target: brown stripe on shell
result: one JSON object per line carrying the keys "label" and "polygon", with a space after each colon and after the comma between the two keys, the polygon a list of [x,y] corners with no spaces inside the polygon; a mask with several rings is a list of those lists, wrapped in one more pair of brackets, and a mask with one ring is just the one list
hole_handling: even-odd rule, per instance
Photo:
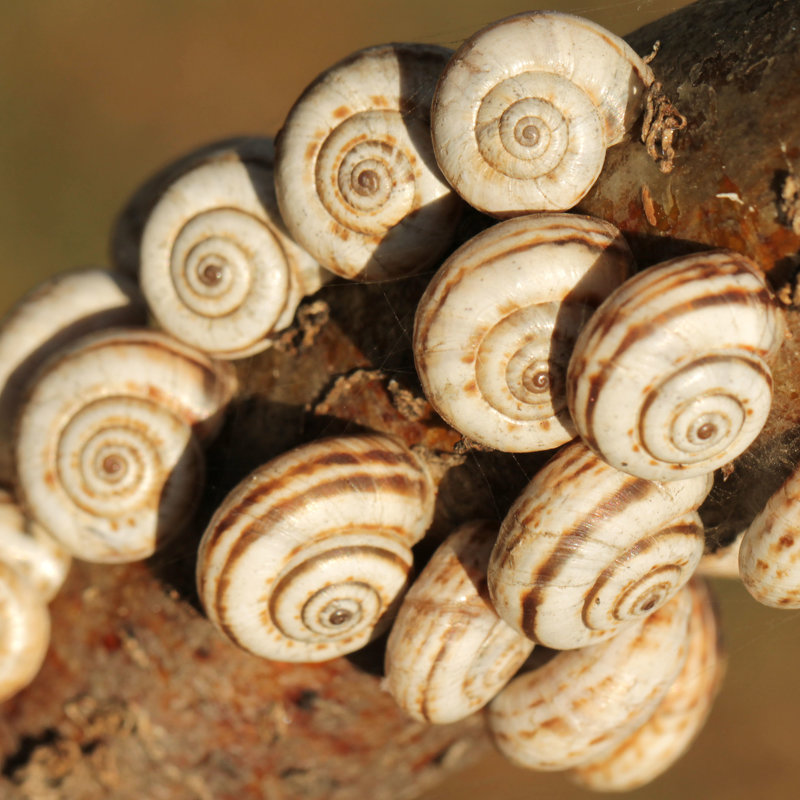
{"label": "brown stripe on shell", "polygon": [[[662,329],[669,326],[674,320],[684,315],[688,312],[718,305],[753,305],[754,300],[758,303],[772,304],[772,299],[768,290],[764,288],[756,292],[743,289],[732,290],[699,298],[688,304],[681,304],[668,309],[655,317],[651,316],[641,323],[630,327],[613,354],[608,359],[604,359],[602,368],[589,378],[589,388],[584,410],[586,430],[585,440],[590,447],[597,449],[597,439],[594,432],[594,411],[599,394],[603,388],[610,372],[615,369],[618,361],[628,349]],[[595,322],[596,329],[607,331],[617,323],[622,310],[622,306],[613,308],[613,313],[606,313]],[[663,294],[665,290],[658,293]]]}
{"label": "brown stripe on shell", "polygon": [[[275,611],[275,604],[279,598],[283,586],[305,573],[312,572],[316,569],[317,565],[326,561],[347,558],[356,558],[360,555],[370,555],[392,563],[399,567],[401,571],[409,571],[412,563],[403,560],[395,553],[372,546],[357,545],[352,547],[346,546],[340,546],[320,553],[315,556],[300,563],[287,572],[283,573],[271,588],[268,607],[261,612],[263,618],[266,614],[267,620],[272,620],[277,630],[281,629],[277,622],[277,615]],[[318,593],[329,584],[320,584],[317,588]],[[367,585],[364,581],[351,581],[356,584]]]}
{"label": "brown stripe on shell", "polygon": [[[220,576],[220,586],[225,578],[226,573],[235,567],[237,561],[244,556],[253,542],[262,536],[267,535],[271,523],[277,522],[306,505],[340,495],[345,492],[365,492],[374,490],[412,497],[419,497],[428,485],[424,479],[413,481],[399,474],[383,478],[373,476],[366,472],[342,478],[338,478],[305,490],[301,494],[293,496],[267,509],[264,514],[256,518],[241,531],[230,552],[223,571]],[[219,543],[225,531],[219,524],[213,531],[213,538],[209,541],[205,551],[207,561],[213,550],[215,545]],[[240,517],[243,512],[242,507],[238,505],[226,515],[225,519],[230,520]]]}
{"label": "brown stripe on shell", "polygon": [[[678,370],[669,377],[677,376],[683,371],[697,368],[721,360],[730,360],[734,358],[748,364],[755,374],[759,374],[763,381],[771,390],[773,385],[771,372],[763,361],[756,359],[750,359],[742,356],[720,355],[710,355],[698,359]],[[648,409],[657,398],[655,391],[649,391],[638,416],[638,434],[640,443],[645,441],[645,436],[643,428]]]}
{"label": "brown stripe on shell", "polygon": [[[438,294],[436,308],[444,305],[453,288],[461,282],[465,274],[486,268],[515,254],[523,253],[543,244],[562,246],[578,244],[590,251],[601,253],[609,252],[626,261],[630,258],[630,251],[624,240],[619,235],[612,238],[611,232],[570,230],[569,235],[564,235],[565,225],[563,219],[558,222],[529,231],[524,229],[515,234],[512,238],[525,237],[525,241],[514,243],[486,258],[480,257],[476,247],[478,242],[474,239],[455,252],[440,270],[438,279],[434,278],[419,305],[427,312],[419,317],[419,326],[414,335],[415,341],[426,341],[435,317],[428,305],[432,296]],[[462,252],[470,254],[457,269],[445,269],[450,263],[459,263]],[[486,249],[493,249],[497,242],[491,238]]]}
{"label": "brown stripe on shell", "polygon": [[648,480],[630,477],[617,491],[599,503],[571,530],[560,536],[558,543],[552,553],[537,571],[535,585],[523,596],[521,628],[529,638],[536,640],[536,614],[542,599],[542,591],[550,585],[592,532],[598,516],[609,518],[623,512],[630,503],[641,500],[658,489],[658,485]]}
{"label": "brown stripe on shell", "polygon": [[[704,530],[700,524],[681,524],[670,526],[649,534],[646,539],[641,540],[626,552],[620,555],[599,575],[597,580],[587,594],[582,611],[582,620],[588,628],[588,613],[596,597],[613,575],[614,571],[625,561],[647,551],[657,544],[658,537],[677,533],[695,538],[704,537]],[[615,618],[619,619],[616,612],[623,600],[643,582],[655,574],[665,571],[671,571],[676,568],[682,568],[686,566],[685,560],[683,564],[674,564],[660,565],[633,581],[620,597],[615,607]]]}
{"label": "brown stripe on shell", "polygon": [[[431,490],[427,478],[420,463],[412,453],[394,452],[379,448],[375,448],[363,453],[342,452],[330,453],[323,452],[315,458],[301,460],[263,482],[258,483],[218,520],[214,524],[214,529],[208,532],[205,544],[206,551],[210,553],[227,530],[251,508],[258,505],[271,494],[281,491],[295,479],[312,475],[325,467],[346,464],[356,464],[366,469],[372,464],[406,465],[421,476],[420,480],[413,483],[416,491],[425,499]],[[413,494],[407,487],[413,484],[408,480],[407,485],[398,485],[396,492],[403,494]],[[312,490],[306,490],[302,496],[307,498]],[[336,479],[340,486],[344,479]],[[272,513],[272,509],[268,509],[266,513]],[[321,487],[315,487],[314,492]],[[359,488],[354,484],[353,489]]]}

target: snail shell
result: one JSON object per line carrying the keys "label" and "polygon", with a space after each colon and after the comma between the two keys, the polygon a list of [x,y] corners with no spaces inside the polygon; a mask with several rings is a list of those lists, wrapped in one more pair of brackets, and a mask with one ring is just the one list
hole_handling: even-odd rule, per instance
{"label": "snail shell", "polygon": [[635,732],[621,743],[610,755],[577,768],[572,775],[584,787],[597,791],[629,791],[650,782],[664,772],[684,754],[704,724],[724,674],[724,665],[719,642],[720,630],[712,597],[706,583],[693,579],[687,586],[693,597],[688,630],[688,654],[683,668],[652,716]]}
{"label": "snail shell", "polygon": [[769,499],[764,508],[745,531],[739,550],[739,573],[745,586],[752,596],[762,604],[777,608],[800,608],[800,499],[800,468],[797,468],[777,491]]}
{"label": "snail shell", "polygon": [[269,139],[250,139],[203,159],[171,183],[152,209],[142,233],[140,281],[151,310],[161,326],[177,338],[219,358],[241,358],[265,349],[271,343],[270,335],[290,325],[301,298],[316,291],[322,284],[323,272],[314,260],[288,236],[280,219],[273,184],[273,146]]}
{"label": "snail shell", "polygon": [[13,499],[10,493],[0,489],[0,559],[25,576],[45,602],[51,601],[63,584],[70,567],[71,557],[46,531],[43,527],[27,519]]}
{"label": "snail shell", "polygon": [[146,558],[165,538],[177,532],[193,510],[203,478],[203,458],[197,438],[209,435],[219,424],[222,412],[236,387],[232,369],[157,332],[142,330],[116,330],[90,335],[73,344],[44,366],[19,417],[16,444],[18,483],[22,504],[71,554],[94,562],[122,562]]}
{"label": "snail shell", "polygon": [[528,12],[499,21],[472,35],[456,52],[439,81],[431,113],[431,127],[437,161],[446,178],[472,207],[501,218],[536,210],[567,210],[581,199],[599,176],[607,147],[620,142],[642,111],[645,90],[653,81],[652,71],[625,42],[589,20],[556,12]]}
{"label": "snail shell", "polygon": [[22,573],[0,559],[0,607],[2,614],[0,625],[0,703],[8,699],[30,683],[39,671],[46,655],[50,637],[50,617],[45,601],[34,586]]}
{"label": "snail shell", "polygon": [[197,565],[198,593],[210,620],[236,644],[262,657],[278,661],[321,662],[357,650],[383,630],[406,586],[413,560],[410,547],[423,536],[433,518],[434,486],[428,470],[408,448],[390,437],[376,434],[331,438],[298,447],[257,469],[228,495],[214,515],[201,541]]}
{"label": "snail shell", "polygon": [[524,767],[543,770],[558,770],[580,765],[608,753],[649,718],[676,678],[687,657],[687,629],[691,605],[690,592],[683,590],[656,612],[603,643],[559,654],[541,668],[515,678],[489,705],[488,723],[498,748],[513,762]]}
{"label": "snail shell", "polygon": [[0,325],[0,480],[10,482],[13,476],[12,425],[30,378],[52,353],[91,331],[110,327],[144,324],[147,316],[146,304],[134,281],[124,275],[97,268],[88,268],[61,273],[37,287],[21,299],[6,315]]}
{"label": "snail shell", "polygon": [[501,689],[527,658],[534,646],[532,642],[516,633],[499,618],[489,602],[485,575],[497,525],[478,521],[463,525],[440,546],[404,598],[388,640],[386,654],[386,686],[400,706],[414,719],[443,724],[461,719],[483,707]]}
{"label": "snail shell", "polygon": [[395,278],[421,270],[437,262],[454,237],[463,205],[436,169],[429,132],[429,110],[435,84],[451,52],[431,45],[395,44],[369,48],[356,53],[331,68],[310,85],[292,109],[277,140],[276,187],[279,206],[291,235],[327,268],[344,277],[370,281]]}
{"label": "snail shell", "polygon": [[593,218],[566,214],[529,215],[495,225],[463,245],[440,268],[419,304],[415,320],[414,349],[417,369],[427,398],[448,423],[474,441],[508,452],[543,450],[563,444],[576,436],[566,405],[565,380],[566,366],[579,330],[608,294],[633,271],[633,257],[621,234],[613,225]]}
{"label": "snail shell", "polygon": [[498,613],[507,623],[537,642],[557,650],[582,647],[610,637],[663,605],[689,580],[704,551],[703,525],[696,510],[712,487],[711,475],[663,483],[636,478],[609,467],[578,440],[560,451],[534,478],[509,511],[502,524],[488,570],[490,593]]}
{"label": "snail shell", "polygon": [[757,267],[747,257],[728,251],[714,251],[671,260],[637,274],[609,296],[580,334],[568,368],[567,389],[569,407],[581,438],[610,464],[629,473],[654,480],[679,479],[710,472],[737,457],[760,432],[771,406],[772,380],[768,362],[776,353],[784,337],[784,319]]}

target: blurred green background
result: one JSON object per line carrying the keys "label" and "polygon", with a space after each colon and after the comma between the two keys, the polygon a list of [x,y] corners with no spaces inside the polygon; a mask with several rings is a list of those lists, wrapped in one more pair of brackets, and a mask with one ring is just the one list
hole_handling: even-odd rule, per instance
{"label": "blurred green background", "polygon": [[[318,73],[355,49],[387,41],[422,41],[454,46],[485,23],[531,7],[506,0],[480,3],[473,0],[341,0],[337,4],[300,0],[280,4],[247,0],[0,0],[0,313],[47,275],[76,266],[106,264],[110,231],[115,216],[134,189],[156,169],[198,145],[236,133],[276,133],[295,98]],[[667,776],[629,798],[795,798],[800,766],[796,742],[800,716],[800,619],[797,612],[777,612],[758,607],[738,585],[718,583],[730,660],[728,675],[710,722],[693,749]],[[492,755],[425,797],[434,800],[456,797],[501,800],[590,797],[561,776],[524,773]],[[563,10],[585,15],[623,35],[683,4],[658,0],[596,0],[557,5]]]}

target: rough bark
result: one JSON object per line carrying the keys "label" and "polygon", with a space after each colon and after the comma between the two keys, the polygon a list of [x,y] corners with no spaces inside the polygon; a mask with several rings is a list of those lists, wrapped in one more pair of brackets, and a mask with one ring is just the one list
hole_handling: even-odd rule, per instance
{"label": "rough bark", "polygon": [[[0,743],[5,759],[0,793],[11,800],[53,798],[299,798],[412,797],[451,768],[472,758],[485,744],[480,716],[451,726],[429,727],[406,719],[380,687],[381,642],[348,659],[310,666],[275,665],[241,652],[216,633],[198,609],[193,586],[193,556],[206,519],[227,490],[255,466],[302,441],[363,426],[394,433],[426,450],[443,475],[433,536],[419,547],[420,562],[455,523],[476,516],[499,518],[545,456],[511,456],[465,449],[421,399],[409,347],[414,308],[429,275],[389,284],[365,286],[337,282],[303,305],[298,321],[269,352],[239,365],[243,389],[222,433],[209,454],[208,485],[198,517],[175,547],[147,564],[122,567],[75,565],[68,584],[53,605],[54,637],[46,665],[34,685],[3,706]],[[599,186],[584,200],[580,210],[611,220],[625,232],[642,266],[699,248],[731,247],[755,258],[778,290],[792,280],[800,248],[792,181],[800,160],[796,123],[800,116],[800,4],[787,0],[705,0],[636,32],[629,39],[642,54],[657,40],[662,43],[653,66],[667,93],[689,122],[678,138],[674,171],[665,176],[635,139],[610,150]],[[777,397],[767,430],[725,481],[721,480],[706,514],[720,540],[728,538],[758,507],[797,456],[797,336],[787,342],[775,371]],[[464,236],[486,223],[471,217],[464,225]],[[787,310],[793,332],[799,326],[793,305]]]}

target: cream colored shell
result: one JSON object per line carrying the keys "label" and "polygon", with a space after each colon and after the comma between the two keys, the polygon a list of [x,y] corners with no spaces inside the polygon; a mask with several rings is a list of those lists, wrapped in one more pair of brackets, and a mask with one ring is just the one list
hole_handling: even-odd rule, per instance
{"label": "cream colored shell", "polygon": [[752,596],[762,604],[777,608],[800,608],[800,466],[787,479],[783,484],[769,499],[765,507],[753,521],[744,533],[739,552],[739,573],[745,586]]}
{"label": "cream colored shell", "polygon": [[18,483],[22,505],[72,554],[89,561],[120,562],[145,558],[187,522],[197,500],[203,477],[203,458],[197,438],[214,432],[236,385],[232,369],[158,332],[132,329],[90,334],[62,352],[40,372],[19,418],[16,446]]}
{"label": "cream colored shell", "polygon": [[556,447],[577,435],[566,407],[565,379],[567,363],[581,327],[610,292],[633,271],[633,256],[619,231],[613,225],[590,217],[562,214],[538,214],[501,222],[464,244],[440,267],[417,308],[414,333],[415,362],[426,396],[442,417],[462,434],[486,446],[512,452],[541,450]]}
{"label": "cream colored shell", "polygon": [[357,52],[322,74],[309,86],[291,110],[277,141],[276,188],[279,206],[291,235],[327,268],[344,277],[362,280],[382,280],[400,277],[435,265],[454,237],[462,205],[435,166],[429,131],[429,110],[434,87],[451,51],[430,45],[394,44],[374,47]]}
{"label": "cream colored shell", "polygon": [[691,577],[704,551],[703,525],[696,511],[712,486],[711,476],[662,483],[636,478],[609,467],[578,440],[563,449],[534,477],[510,510],[502,524],[488,570],[490,593],[498,613],[509,625],[539,643],[555,649],[579,648],[606,639],[640,620],[669,600]]}
{"label": "cream colored shell", "polygon": [[432,519],[435,492],[431,476],[421,461],[399,441],[377,433],[326,439],[299,447],[261,466],[231,492],[214,515],[202,538],[197,561],[197,590],[209,619],[232,641],[251,652],[272,660],[300,662],[325,661],[361,648],[385,628],[406,588],[413,559],[410,547],[423,536]]}
{"label": "cream colored shell", "polygon": [[577,204],[599,176],[607,147],[621,141],[641,113],[646,88],[654,81],[652,71],[625,42],[591,21],[567,14],[535,11],[514,16],[491,24],[468,39],[453,56],[438,85],[430,116],[436,157],[444,175],[469,204],[494,216],[505,217],[536,210],[565,210]]}
{"label": "cream colored shell", "polygon": [[314,260],[288,236],[280,218],[274,191],[272,142],[268,139],[249,139],[199,161],[194,167],[178,177],[166,189],[150,213],[142,233],[140,278],[148,303],[159,325],[177,338],[220,358],[241,358],[265,349],[272,342],[271,335],[290,325],[300,300],[320,288],[324,273]]}
{"label": "cream colored shell", "polygon": [[612,465],[631,474],[655,480],[674,480],[710,472],[737,457],[758,435],[771,409],[772,381],[769,365],[784,337],[785,322],[758,268],[747,258],[731,251],[713,251],[675,259],[645,270],[627,281],[605,301],[580,334],[568,368],[567,388],[569,407],[578,431],[587,444]]}
{"label": "cream colored shell", "polygon": [[29,684],[40,670],[49,645],[50,631],[50,617],[45,601],[34,586],[22,573],[0,559],[0,608],[2,612],[0,623],[0,702],[5,701]]}
{"label": "cream colored shell", "polygon": [[403,710],[418,720],[444,724],[464,718],[489,702],[524,662],[533,648],[533,642],[515,632],[498,617],[488,598],[486,571],[497,528],[496,524],[477,521],[462,525],[440,546],[404,598],[388,640],[386,652],[385,685]]}
{"label": "cream colored shell", "polygon": [[9,492],[0,489],[0,560],[8,564],[27,578],[45,602],[51,601],[65,581],[71,562],[71,557],[42,526],[26,518]]}
{"label": "cream colored shell", "polygon": [[35,288],[15,304],[0,323],[0,480],[11,482],[13,474],[12,441],[12,427],[18,408],[31,377],[51,354],[90,331],[116,326],[144,324],[147,312],[144,299],[135,283],[124,275],[97,268],[88,268],[61,273]]}
{"label": "cream colored shell", "polygon": [[691,604],[689,592],[684,589],[659,610],[606,642],[557,655],[543,667],[515,678],[489,705],[488,723],[496,744],[503,754],[517,765],[539,770],[559,770],[579,765],[608,753],[649,718],[667,692],[685,663],[687,655],[687,630]]}
{"label": "cream colored shell", "polygon": [[724,665],[719,642],[720,629],[710,591],[704,582],[693,580],[687,585],[693,600],[688,632],[688,653],[684,667],[651,717],[609,755],[600,760],[578,767],[572,775],[578,782],[593,791],[619,792],[632,790],[648,783],[663,773],[684,754],[705,723],[724,673]]}

